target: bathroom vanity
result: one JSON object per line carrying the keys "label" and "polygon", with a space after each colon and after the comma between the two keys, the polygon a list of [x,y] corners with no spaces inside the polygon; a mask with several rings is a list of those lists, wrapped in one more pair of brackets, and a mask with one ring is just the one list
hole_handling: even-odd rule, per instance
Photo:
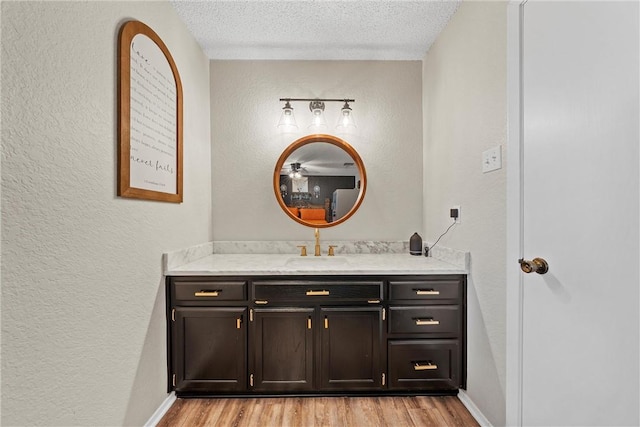
{"label": "bathroom vanity", "polygon": [[166,280],[168,360],[168,388],[181,396],[214,395],[333,394],[381,394],[425,393],[452,394],[466,387],[466,275],[463,269],[435,259],[398,254],[354,255],[333,257],[295,257],[284,255],[248,255],[210,255],[200,260],[168,271]]}
{"label": "bathroom vanity", "polygon": [[[167,308],[168,389],[182,396],[212,395],[343,394],[455,393],[466,386],[466,275],[469,254],[451,257],[463,262],[448,262],[434,257],[410,256],[405,242],[323,242],[329,256],[323,256],[319,230],[342,224],[354,214],[362,203],[367,188],[366,169],[356,150],[344,140],[331,135],[314,134],[300,138],[287,147],[276,162],[273,174],[273,187],[275,198],[283,213],[297,223],[314,229],[313,256],[307,256],[305,242],[228,242],[232,251],[225,252],[220,242],[172,256],[184,262],[165,260]],[[314,191],[316,199],[336,175],[348,179],[348,190],[354,197],[338,216],[334,199],[333,212],[321,210],[318,217],[311,218],[306,215],[311,209],[307,179],[316,179]],[[331,192],[342,190],[333,185]]]}

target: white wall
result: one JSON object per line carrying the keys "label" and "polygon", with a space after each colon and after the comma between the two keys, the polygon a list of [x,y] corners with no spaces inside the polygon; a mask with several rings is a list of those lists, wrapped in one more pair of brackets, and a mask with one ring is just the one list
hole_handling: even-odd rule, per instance
{"label": "white wall", "polygon": [[461,224],[455,226],[438,244],[471,252],[471,270],[468,283],[468,395],[493,425],[505,425],[506,345],[505,341],[506,289],[505,263],[506,237],[506,168],[484,174],[481,170],[481,156],[483,151],[498,145],[504,146],[506,138],[506,2],[464,2],[423,60],[424,126],[424,205],[426,238],[432,242],[450,225],[449,207],[461,205]]}
{"label": "white wall", "polygon": [[[211,124],[212,128],[213,230],[214,240],[313,240],[313,230],[295,222],[284,214],[276,201],[272,184],[272,178],[276,161],[283,150],[296,139],[311,132],[307,128],[310,116],[307,102],[292,103],[299,128],[297,133],[284,134],[276,127],[283,104],[278,98],[354,98],[353,109],[358,128],[354,135],[338,135],[351,144],[361,156],[367,172],[368,184],[364,201],[357,213],[342,225],[321,230],[321,239],[350,240],[406,240],[422,227],[422,132],[421,61],[211,61]],[[327,133],[335,133],[335,125],[342,103],[327,103],[325,113],[329,127]]]}
{"label": "white wall", "polygon": [[[201,243],[211,239],[211,224],[209,96],[209,62],[167,2],[2,2],[2,421],[3,425],[142,425],[166,397],[164,303],[161,263],[162,252]],[[184,204],[174,204],[116,198],[116,47],[118,27],[128,19],[139,19],[154,29],[169,47],[181,75],[184,93]]]}

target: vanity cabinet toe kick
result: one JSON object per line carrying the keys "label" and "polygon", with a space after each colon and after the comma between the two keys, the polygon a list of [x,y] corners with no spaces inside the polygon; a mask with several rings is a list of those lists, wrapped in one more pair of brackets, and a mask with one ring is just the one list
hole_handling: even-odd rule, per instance
{"label": "vanity cabinet toe kick", "polygon": [[167,326],[168,390],[182,396],[286,394],[413,394],[417,393],[455,394],[459,388],[466,388],[466,276],[461,274],[446,275],[376,276],[254,276],[240,277],[218,276],[167,276]]}

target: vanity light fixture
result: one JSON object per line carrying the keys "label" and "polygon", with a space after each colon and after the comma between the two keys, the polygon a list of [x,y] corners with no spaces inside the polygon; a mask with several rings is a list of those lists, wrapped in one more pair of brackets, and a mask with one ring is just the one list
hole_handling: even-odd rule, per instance
{"label": "vanity light fixture", "polygon": [[293,108],[290,102],[309,102],[309,109],[312,114],[312,121],[308,128],[312,129],[321,130],[327,127],[326,121],[324,117],[325,102],[339,102],[344,103],[337,125],[337,129],[356,128],[352,110],[349,104],[355,102],[355,99],[322,99],[318,98],[314,99],[302,98],[280,98],[280,102],[285,102],[277,127],[292,130],[297,129],[297,125],[293,113]]}

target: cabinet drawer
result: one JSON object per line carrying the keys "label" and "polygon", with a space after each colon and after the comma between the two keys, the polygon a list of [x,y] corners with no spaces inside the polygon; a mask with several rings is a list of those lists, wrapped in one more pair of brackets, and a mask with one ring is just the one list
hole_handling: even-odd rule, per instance
{"label": "cabinet drawer", "polygon": [[406,334],[437,334],[458,335],[460,332],[460,310],[459,306],[438,305],[440,306],[408,306],[404,307],[393,306],[389,308],[389,333]]}
{"label": "cabinet drawer", "polygon": [[176,280],[173,284],[173,291],[177,305],[182,301],[187,301],[191,302],[195,301],[204,302],[227,301],[247,300],[247,281],[182,281]]}
{"label": "cabinet drawer", "polygon": [[457,389],[460,385],[460,352],[458,340],[390,340],[388,344],[389,384],[389,389]]}
{"label": "cabinet drawer", "polygon": [[429,280],[403,281],[389,281],[389,296],[391,300],[400,300],[433,301],[450,299],[455,300],[459,299],[461,294],[462,278],[453,277],[448,278]]}
{"label": "cabinet drawer", "polygon": [[271,302],[284,301],[319,302],[334,301],[362,301],[383,300],[383,281],[377,281],[340,282],[318,281],[257,281],[253,283],[253,298],[257,301],[266,301]]}

